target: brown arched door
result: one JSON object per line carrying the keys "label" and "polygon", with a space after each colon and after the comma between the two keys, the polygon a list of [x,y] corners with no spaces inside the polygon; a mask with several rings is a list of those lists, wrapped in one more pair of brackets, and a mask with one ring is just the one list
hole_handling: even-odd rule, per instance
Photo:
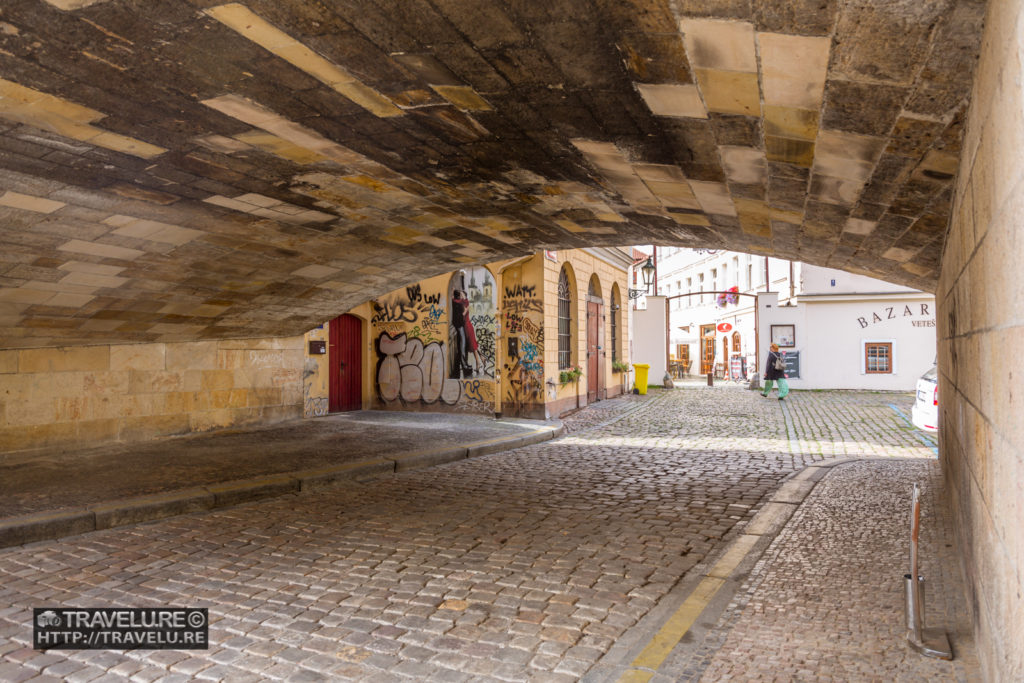
{"label": "brown arched door", "polygon": [[329,321],[329,412],[342,412],[362,409],[362,361],[361,354],[362,332],[362,321],[357,317],[347,313]]}

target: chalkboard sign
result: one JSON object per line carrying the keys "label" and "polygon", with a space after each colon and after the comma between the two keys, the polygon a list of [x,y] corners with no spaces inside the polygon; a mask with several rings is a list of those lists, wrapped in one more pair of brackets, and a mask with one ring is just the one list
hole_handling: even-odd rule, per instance
{"label": "chalkboard sign", "polygon": [[800,351],[786,351],[783,357],[786,367],[785,372],[788,379],[800,378]]}

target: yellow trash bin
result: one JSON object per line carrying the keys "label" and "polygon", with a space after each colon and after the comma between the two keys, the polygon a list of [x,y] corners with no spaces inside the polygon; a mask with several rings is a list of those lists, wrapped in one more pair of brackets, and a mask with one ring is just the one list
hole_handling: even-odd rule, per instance
{"label": "yellow trash bin", "polygon": [[650,366],[649,364],[632,364],[636,372],[635,386],[637,389],[639,394],[646,394],[648,387],[648,373]]}

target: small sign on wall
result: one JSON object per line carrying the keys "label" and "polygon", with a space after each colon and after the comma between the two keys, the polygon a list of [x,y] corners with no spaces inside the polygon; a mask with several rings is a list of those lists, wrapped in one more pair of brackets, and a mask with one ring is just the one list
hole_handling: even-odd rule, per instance
{"label": "small sign on wall", "polygon": [[800,378],[800,351],[789,351],[787,352],[783,352],[782,357],[786,367],[785,372],[787,377],[791,379],[796,379]]}
{"label": "small sign on wall", "polygon": [[553,250],[544,250],[544,256],[552,261],[557,262],[557,251]]}
{"label": "small sign on wall", "polygon": [[781,347],[795,347],[795,325],[773,325],[770,326],[771,334],[771,342]]}
{"label": "small sign on wall", "polygon": [[327,353],[326,346],[326,341],[309,341],[309,355],[323,355]]}

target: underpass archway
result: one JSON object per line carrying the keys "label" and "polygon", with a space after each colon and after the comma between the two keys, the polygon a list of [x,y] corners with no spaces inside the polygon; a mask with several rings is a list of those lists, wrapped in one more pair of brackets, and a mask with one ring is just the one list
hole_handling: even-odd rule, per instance
{"label": "underpass archway", "polygon": [[[273,384],[302,333],[374,295],[457,268],[552,249],[631,243],[733,249],[849,270],[937,293],[943,452],[988,675],[1024,676],[1021,571],[1024,536],[1018,525],[1024,450],[1012,375],[1021,373],[1020,181],[1020,9],[1013,2],[815,3],[794,14],[787,3],[639,3],[483,4],[487,22],[458,2],[422,5],[414,16],[368,4],[350,14],[308,1],[172,4],[142,11],[121,0],[93,2],[23,2],[4,8],[0,89],[0,385],[7,393],[0,435],[7,450],[24,446],[10,420],[28,421],[44,445],[57,446],[86,438],[160,437],[225,425],[223,413],[200,419],[179,412],[143,422],[131,414],[129,364],[141,364],[166,382],[213,392],[244,391],[255,403],[236,409],[239,420],[282,419],[302,414],[302,400]],[[21,395],[34,376],[59,369],[75,377],[44,400]],[[87,402],[76,388],[101,369],[124,375],[99,401]],[[55,425],[59,404],[97,416],[89,430]],[[232,364],[247,355],[261,358],[263,374],[233,373]]]}

